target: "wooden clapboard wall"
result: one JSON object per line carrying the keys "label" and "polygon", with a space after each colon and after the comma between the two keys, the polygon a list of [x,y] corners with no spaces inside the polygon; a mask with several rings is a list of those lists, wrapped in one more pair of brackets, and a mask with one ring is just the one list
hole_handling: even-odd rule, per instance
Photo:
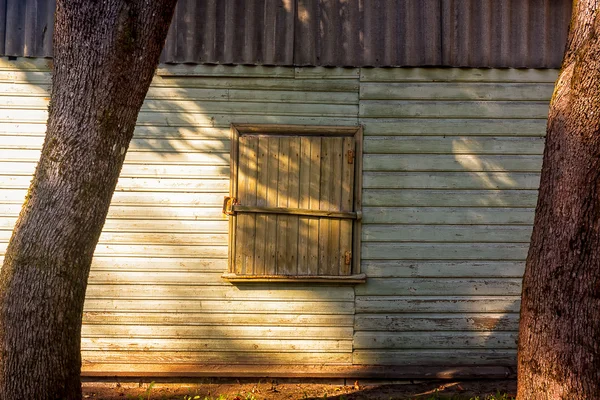
{"label": "wooden clapboard wall", "polygon": [[[548,104],[556,74],[554,70],[384,69],[347,69],[173,65],[160,67],[143,108],[93,264],[83,324],[83,366],[85,374],[191,374],[204,371],[253,371],[258,374],[270,365],[364,366],[371,365],[513,364],[514,359],[521,276],[533,218]],[[364,125],[362,266],[369,280],[363,285],[258,283],[250,286],[228,283],[220,277],[227,269],[228,222],[221,212],[222,198],[229,193],[229,126],[231,122],[263,124]],[[1,60],[0,69],[0,251],[4,251],[37,160],[44,136],[50,78],[47,60],[11,61]]]}
{"label": "wooden clapboard wall", "polygon": [[360,79],[360,122],[364,125],[363,244],[362,270],[368,277],[366,285],[356,286],[356,307],[353,360],[355,364],[412,365],[482,364],[513,365],[515,361],[521,277],[531,232],[541,163],[548,106],[557,72],[552,70],[398,69],[362,69]]}
{"label": "wooden clapboard wall", "polygon": [[[240,366],[258,364],[255,373],[272,364],[351,365],[354,304],[353,287],[318,284],[256,284],[249,286],[229,284],[220,277],[227,269],[227,219],[221,212],[222,198],[229,193],[230,122],[335,125],[358,125],[358,70],[296,70],[292,68],[217,67],[198,67],[188,72],[165,66],[160,69],[147,96],[95,256],[89,282],[82,335],[84,373],[190,374],[203,369],[204,365],[217,364],[241,373],[250,370]],[[5,249],[39,155],[45,128],[50,77],[47,63],[42,61],[4,61],[0,62],[0,227],[1,252]]]}

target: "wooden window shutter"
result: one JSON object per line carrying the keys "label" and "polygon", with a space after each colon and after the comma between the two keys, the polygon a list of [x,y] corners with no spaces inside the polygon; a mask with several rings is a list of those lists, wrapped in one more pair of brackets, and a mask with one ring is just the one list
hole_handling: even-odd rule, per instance
{"label": "wooden window shutter", "polygon": [[232,153],[231,160],[232,174],[230,196],[225,203],[225,211],[230,214],[230,241],[229,272],[223,276],[231,280],[291,280],[295,281],[334,280],[363,281],[364,277],[358,272],[359,264],[360,196],[360,165],[361,129],[356,127],[319,127],[268,125],[233,125],[232,130]]}

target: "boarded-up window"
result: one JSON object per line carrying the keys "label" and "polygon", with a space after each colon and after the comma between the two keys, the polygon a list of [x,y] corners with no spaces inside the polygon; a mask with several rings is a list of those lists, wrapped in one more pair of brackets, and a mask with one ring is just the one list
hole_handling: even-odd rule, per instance
{"label": "boarded-up window", "polygon": [[230,196],[224,201],[224,212],[230,214],[229,272],[223,276],[231,280],[330,280],[363,281],[365,276],[359,274],[360,246],[360,199],[362,131],[360,127],[295,126],[267,125],[232,125],[231,178]]}

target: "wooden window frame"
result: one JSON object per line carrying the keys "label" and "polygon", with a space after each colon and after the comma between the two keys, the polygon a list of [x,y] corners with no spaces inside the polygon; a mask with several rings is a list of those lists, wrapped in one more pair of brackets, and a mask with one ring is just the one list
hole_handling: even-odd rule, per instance
{"label": "wooden window frame", "polygon": [[[362,165],[363,143],[363,126],[338,126],[304,125],[258,124],[231,124],[230,197],[226,197],[223,207],[223,212],[229,214],[228,271],[221,276],[231,282],[304,282],[345,283],[354,284],[366,282],[366,275],[360,272],[361,256],[362,198]],[[238,179],[239,137],[246,134],[251,135],[260,134],[278,136],[353,136],[355,141],[354,169],[353,208],[354,213],[353,222],[351,274],[347,275],[240,275],[233,272],[232,268],[235,257],[236,229],[236,215],[226,211],[232,205],[227,203],[228,199],[237,198]],[[293,214],[293,209],[290,209],[289,214]]]}

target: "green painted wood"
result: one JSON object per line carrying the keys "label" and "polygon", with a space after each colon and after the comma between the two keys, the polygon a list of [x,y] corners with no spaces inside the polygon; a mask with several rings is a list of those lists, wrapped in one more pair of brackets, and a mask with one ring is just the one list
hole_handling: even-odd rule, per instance
{"label": "green painted wood", "polygon": [[544,139],[540,137],[525,137],[513,138],[503,137],[499,138],[485,137],[439,137],[431,136],[423,137],[383,136],[381,137],[368,137],[364,139],[365,153],[388,154],[468,154],[525,155],[539,155],[543,154]]}
{"label": "green painted wood", "polygon": [[520,296],[447,296],[440,294],[436,296],[357,296],[355,302],[357,315],[366,313],[371,314],[384,314],[397,313],[400,311],[408,313],[454,313],[458,316],[464,313],[518,313],[520,305]]}
{"label": "green painted wood", "polygon": [[499,332],[507,331],[518,332],[519,313],[463,313],[459,314],[445,313],[425,313],[423,314],[361,314],[356,316],[354,327],[358,333],[362,331],[370,331],[377,335],[387,331],[396,333],[417,331],[421,334],[425,331],[462,332]]}
{"label": "green painted wood", "polygon": [[480,136],[511,137],[544,137],[546,132],[546,119],[504,119],[498,118],[478,119],[466,119],[454,118],[450,119],[418,118],[404,118],[400,119],[394,118],[381,119],[371,118],[362,118],[361,123],[364,127],[365,136]]}
{"label": "green painted wood", "polygon": [[553,93],[554,83],[531,83],[527,82],[517,83],[485,83],[475,82],[471,83],[455,82],[426,82],[394,83],[386,82],[384,83],[363,83],[360,87],[360,100],[367,100],[473,100],[516,101],[520,102],[529,101],[539,101],[548,102]]}
{"label": "green painted wood", "polygon": [[[84,319],[84,361],[89,366],[153,363],[159,371],[178,364],[351,364],[414,365],[418,364],[513,365],[518,318],[520,283],[536,199],[548,104],[557,70],[393,69],[283,68],[220,65],[216,66],[161,66],[149,90],[93,263]],[[222,197],[229,192],[230,123],[330,125],[364,126],[364,163],[362,271],[368,275],[367,285],[349,286],[268,283],[235,286],[220,278],[226,269],[227,218],[221,212]],[[44,137],[51,77],[47,60],[0,61],[0,249],[4,249],[26,193]]]}
{"label": "green painted wood", "polygon": [[534,190],[539,187],[539,173],[504,172],[409,172],[363,172],[363,188],[368,189],[380,189],[384,188],[395,189],[490,189]]}
{"label": "green painted wood", "polygon": [[434,225],[438,224],[457,225],[524,225],[529,226],[533,225],[534,208],[514,208],[501,206],[494,208],[472,207],[389,207],[363,207],[363,223],[368,224],[411,224]]}
{"label": "green painted wood", "polygon": [[362,231],[362,238],[363,242],[415,242],[424,243],[431,242],[446,243],[451,242],[455,243],[484,242],[496,243],[500,242],[505,243],[529,243],[532,229],[531,226],[497,225],[481,225],[477,226],[467,225],[425,225],[365,224]]}
{"label": "green painted wood", "polygon": [[437,332],[357,332],[354,336],[354,349],[433,349],[496,349],[514,349],[518,338],[518,332],[448,332],[441,331]]}
{"label": "green painted wood", "polygon": [[419,350],[412,349],[400,350],[356,350],[353,354],[353,363],[361,365],[426,365],[430,366],[441,365],[451,365],[456,366],[467,365],[471,366],[476,365],[499,365],[514,366],[516,363],[516,350],[503,349],[499,350],[484,349],[472,350],[461,349]]}
{"label": "green painted wood", "polygon": [[402,260],[384,261],[370,261],[364,261],[360,269],[371,278],[482,278],[521,278],[524,270],[524,262],[520,261],[406,261]]}
{"label": "green painted wood", "polygon": [[527,252],[530,243],[417,243],[378,242],[365,242],[362,247],[363,260],[382,260],[395,259],[418,260],[525,260]]}
{"label": "green painted wood", "polygon": [[471,295],[474,296],[489,296],[496,295],[519,296],[521,293],[521,278],[403,278],[370,278],[365,285],[356,286],[356,295],[379,295],[430,296],[442,293],[449,296]]}
{"label": "green painted wood", "polygon": [[393,154],[366,154],[363,159],[363,170],[377,172],[411,171],[418,172],[426,171],[455,172],[467,171],[472,172],[534,172],[538,173],[541,169],[542,157],[538,155],[492,155],[470,154],[429,154],[425,157],[421,154],[404,154],[400,156]]}
{"label": "green painted wood", "polygon": [[537,190],[474,190],[398,189],[370,189],[364,191],[363,202],[364,206],[417,207],[492,207],[525,208],[530,209],[537,204]]}
{"label": "green painted wood", "polygon": [[504,82],[511,83],[515,82],[536,83],[554,83],[558,76],[558,71],[555,69],[487,69],[457,68],[361,68],[360,77],[361,82],[378,82],[427,81],[480,82]]}
{"label": "green painted wood", "polygon": [[548,114],[548,101],[523,102],[515,101],[462,101],[458,100],[452,101],[425,101],[413,100],[409,101],[399,100],[362,100],[360,104],[360,117],[365,118],[465,118],[504,118],[508,119],[515,118],[533,118],[546,119]]}

